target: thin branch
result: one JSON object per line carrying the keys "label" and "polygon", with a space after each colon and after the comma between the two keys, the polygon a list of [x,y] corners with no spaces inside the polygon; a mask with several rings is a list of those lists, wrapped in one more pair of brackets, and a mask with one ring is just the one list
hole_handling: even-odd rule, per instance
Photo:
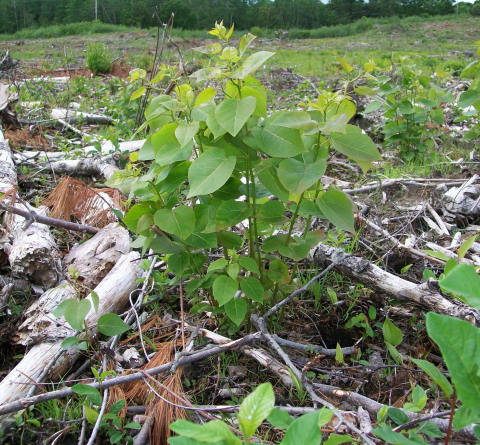
{"label": "thin branch", "polygon": [[23,217],[29,220],[33,221],[50,226],[54,227],[63,228],[68,230],[77,231],[90,234],[96,234],[99,230],[96,228],[91,226],[69,222],[44,216],[31,212],[14,207],[4,203],[0,203],[0,208],[6,211]]}

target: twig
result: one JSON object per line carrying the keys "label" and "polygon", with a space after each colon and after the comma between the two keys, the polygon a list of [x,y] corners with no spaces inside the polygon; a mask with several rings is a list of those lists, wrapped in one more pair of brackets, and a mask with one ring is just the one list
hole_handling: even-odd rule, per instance
{"label": "twig", "polygon": [[320,398],[315,392],[313,388],[303,377],[301,372],[292,362],[290,358],[282,349],[267,330],[264,318],[260,318],[253,314],[251,318],[252,324],[260,331],[267,342],[280,356],[298,379],[298,380],[302,382],[305,389],[309,394],[313,401],[318,403],[330,409],[335,410],[334,415],[339,419],[340,423],[344,423],[350,430],[358,434],[362,438],[363,442],[369,445],[374,445],[374,442],[364,433],[349,421],[344,418],[342,414],[338,412],[336,407],[327,401]]}
{"label": "twig", "polygon": [[101,422],[106,410],[107,401],[108,397],[108,389],[104,389],[103,394],[103,399],[100,411],[99,413],[93,429],[89,440],[86,445],[93,445],[95,441],[97,435],[100,428]]}
{"label": "twig", "polygon": [[181,320],[181,326],[182,344],[184,351],[185,349],[185,343],[184,322],[184,307],[183,290],[183,286],[182,279],[181,276],[179,282],[180,296],[180,300]]}
{"label": "twig", "polygon": [[[279,345],[307,352],[312,352],[317,354],[321,354],[327,356],[335,356],[337,351],[334,349],[328,349],[315,345],[310,345],[302,344],[283,339],[275,334],[271,335]],[[355,353],[355,347],[346,347],[341,349],[344,356],[345,355],[351,355]]]}
{"label": "twig", "polygon": [[451,414],[449,410],[448,412],[445,412],[435,413],[412,420],[408,422],[393,429],[394,432],[411,429],[420,423],[428,421],[436,418],[440,418],[448,416]]}
{"label": "twig", "polygon": [[[182,366],[217,355],[227,350],[235,349],[249,344],[261,337],[259,332],[254,334],[250,334],[242,338],[217,347],[207,347],[199,351],[183,357],[183,359],[179,361],[178,366]],[[32,405],[50,400],[71,396],[75,394],[71,388],[63,388],[63,389],[42,394],[33,397],[20,399],[14,402],[8,403],[0,406],[0,416],[6,414],[18,411]],[[104,389],[140,380],[144,378],[144,374],[140,372],[130,374],[105,380],[101,385]],[[148,374],[153,375],[168,371],[174,363],[173,361],[147,370]],[[98,389],[100,385],[97,381],[88,386]]]}
{"label": "twig", "polygon": [[0,203],[0,209],[10,212],[23,217],[28,220],[32,220],[37,222],[43,224],[54,227],[63,228],[68,230],[77,231],[90,234],[96,234],[99,230],[96,228],[91,226],[69,222],[44,216],[14,207],[4,203]]}
{"label": "twig", "polygon": [[294,298],[308,290],[312,284],[313,284],[321,278],[347,258],[349,255],[345,254],[343,257],[331,264],[327,267],[319,274],[313,278],[301,288],[295,291],[287,297],[275,305],[269,310],[267,312],[262,318],[265,319],[270,316],[283,306],[290,302]]}

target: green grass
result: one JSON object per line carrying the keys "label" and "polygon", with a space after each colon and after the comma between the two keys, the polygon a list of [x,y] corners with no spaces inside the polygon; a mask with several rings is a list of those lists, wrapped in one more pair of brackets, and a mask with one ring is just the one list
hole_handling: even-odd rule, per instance
{"label": "green grass", "polygon": [[33,39],[46,39],[63,37],[68,36],[102,34],[120,32],[134,31],[139,29],[120,25],[115,25],[107,24],[97,21],[92,22],[87,22],[73,23],[65,25],[53,25],[46,27],[31,29],[23,29],[14,34],[6,34],[0,35],[0,40],[5,41],[10,40]]}

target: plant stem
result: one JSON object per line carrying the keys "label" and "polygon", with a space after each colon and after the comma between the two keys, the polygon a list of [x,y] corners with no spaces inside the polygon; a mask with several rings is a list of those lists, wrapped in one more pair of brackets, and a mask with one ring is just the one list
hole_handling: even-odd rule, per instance
{"label": "plant stem", "polygon": [[448,428],[446,437],[445,441],[445,445],[449,445],[449,441],[452,433],[452,429],[453,419],[455,411],[456,401],[456,391],[454,388],[454,390],[451,401],[451,411],[450,415]]}

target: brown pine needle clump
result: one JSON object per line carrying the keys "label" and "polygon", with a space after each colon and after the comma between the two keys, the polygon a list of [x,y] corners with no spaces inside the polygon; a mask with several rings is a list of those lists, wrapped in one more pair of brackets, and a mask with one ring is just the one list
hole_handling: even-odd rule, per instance
{"label": "brown pine needle clump", "polygon": [[117,221],[117,217],[111,208],[124,210],[121,200],[121,195],[118,190],[109,188],[99,189],[95,190],[79,180],[66,176],[60,182],[50,194],[47,198],[42,201],[42,204],[50,208],[50,217],[69,221],[73,218],[85,224],[100,228],[104,227],[109,223]]}
{"label": "brown pine needle clump", "polygon": [[[177,419],[184,419],[186,416],[184,410],[176,405],[185,405],[182,401],[184,397],[181,381],[182,372],[181,368],[176,370],[175,374],[169,376],[163,380],[161,374],[154,378],[160,382],[162,386],[158,385],[151,379],[145,379],[148,383],[162,398],[158,398],[144,381],[138,381],[131,384],[125,392],[125,396],[129,400],[135,399],[147,405],[147,409],[146,414],[151,416],[153,420],[150,431],[150,444],[155,445],[161,445],[166,444],[168,439],[171,435],[169,425]],[[144,371],[172,361],[174,357],[174,346],[176,339],[165,343],[156,344],[155,346],[158,351],[151,361],[142,368]],[[166,399],[168,403],[161,399]]]}

